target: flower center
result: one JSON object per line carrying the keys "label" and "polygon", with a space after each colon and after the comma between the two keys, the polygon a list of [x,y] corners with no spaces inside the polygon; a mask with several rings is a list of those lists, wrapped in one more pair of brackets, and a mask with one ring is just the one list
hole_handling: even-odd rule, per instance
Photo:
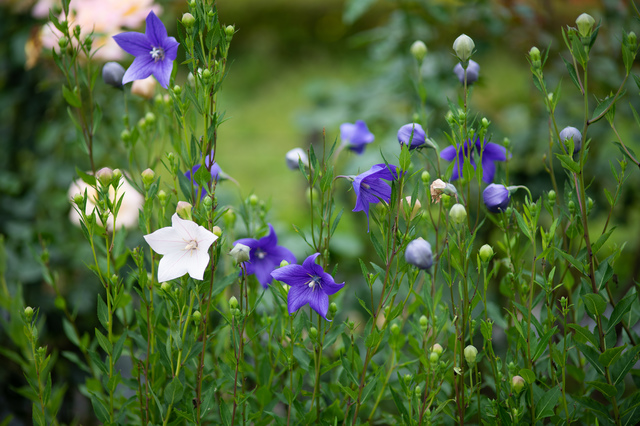
{"label": "flower center", "polygon": [[267,253],[261,249],[257,249],[255,253],[256,257],[259,259],[264,259],[266,257]]}
{"label": "flower center", "polygon": [[197,241],[195,240],[191,240],[193,241],[189,241],[187,245],[185,246],[184,250],[189,251],[196,249],[197,249],[198,245]]}
{"label": "flower center", "polygon": [[314,289],[316,285],[320,286],[320,277],[316,275],[310,275],[311,279],[308,283],[309,288]]}
{"label": "flower center", "polygon": [[156,62],[164,60],[165,54],[165,50],[161,47],[153,47],[151,51],[150,52],[151,57],[155,60],[153,61]]}

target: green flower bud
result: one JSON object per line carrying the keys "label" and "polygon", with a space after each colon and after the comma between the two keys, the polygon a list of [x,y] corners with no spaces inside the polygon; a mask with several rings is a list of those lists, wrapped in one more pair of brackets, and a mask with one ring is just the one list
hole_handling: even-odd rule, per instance
{"label": "green flower bud", "polygon": [[473,345],[468,345],[464,350],[464,356],[468,364],[471,366],[475,365],[476,359],[476,358],[478,351]]}
{"label": "green flower bud", "polygon": [[632,50],[635,50],[637,42],[637,37],[635,33],[633,32],[629,32],[628,35],[628,40]]}
{"label": "green flower bud", "polygon": [[556,192],[554,190],[550,190],[548,193],[548,198],[551,203],[555,203],[556,199]]}
{"label": "green flower bud", "polygon": [[195,23],[195,19],[193,15],[192,14],[187,12],[183,14],[181,21],[185,28],[189,29],[193,27]]}
{"label": "green flower bud", "polygon": [[226,227],[229,228],[233,228],[235,224],[236,219],[236,215],[232,209],[227,209],[223,215],[223,219]]}
{"label": "green flower bud", "polygon": [[487,262],[492,258],[494,254],[493,250],[491,246],[487,244],[486,244],[481,247],[479,251],[479,255],[481,260],[486,263]]}
{"label": "green flower bud", "polygon": [[431,351],[432,353],[436,353],[438,356],[442,355],[443,351],[443,349],[441,345],[437,343],[431,347]]}
{"label": "green flower bud", "polygon": [[403,377],[405,385],[405,386],[409,386],[410,383],[412,379],[413,378],[411,374],[405,374],[405,376]]}
{"label": "green flower bud", "polygon": [[182,89],[181,88],[179,85],[174,85],[173,89],[172,89],[174,93],[177,97],[180,97]]}
{"label": "green flower bud", "polygon": [[390,330],[393,335],[396,336],[400,333],[400,328],[396,323],[392,324],[392,325]]}
{"label": "green flower bud", "polygon": [[236,243],[232,249],[229,253],[234,259],[237,264],[251,260],[250,259],[250,247],[240,243]]}
{"label": "green flower bud", "polygon": [[420,327],[423,329],[426,329],[428,326],[428,320],[426,316],[424,315],[422,315],[419,320]]}
{"label": "green flower bud", "polygon": [[121,132],[121,133],[120,137],[122,141],[126,143],[130,142],[131,138],[131,133],[129,130],[125,129]]}
{"label": "green flower bud", "polygon": [[280,267],[283,267],[289,265],[289,262],[283,259],[280,264]]}
{"label": "green flower bud", "polygon": [[529,55],[533,68],[537,69],[541,67],[541,55],[540,50],[536,47],[535,46],[530,49],[529,54]]}
{"label": "green flower bud", "polygon": [[148,125],[152,125],[156,122],[156,118],[155,114],[151,112],[147,112],[145,116],[145,120]]}
{"label": "green flower bud", "polygon": [[465,221],[467,217],[467,213],[465,207],[461,204],[456,203],[452,206],[449,213],[449,216],[453,223],[459,225]]}
{"label": "green flower bud", "polygon": [[568,208],[571,215],[575,214],[576,209],[575,202],[572,200],[571,199],[568,203]]}
{"label": "green flower bud", "polygon": [[232,38],[235,32],[235,28],[233,25],[229,25],[224,29],[227,41],[230,41]]}
{"label": "green flower bud", "polygon": [[414,390],[414,392],[416,397],[420,397],[422,391],[420,386],[416,386]]}
{"label": "green flower bud", "polygon": [[517,394],[518,394],[522,391],[525,386],[525,381],[521,376],[517,375],[512,377],[511,383],[511,387],[513,391]]}
{"label": "green flower bud", "polygon": [[579,32],[582,37],[589,37],[591,34],[595,23],[595,19],[591,16],[589,14],[583,13],[575,20]]}
{"label": "green flower bud", "polygon": [[429,360],[432,365],[433,365],[437,364],[440,358],[440,354],[439,356],[438,353],[434,352],[431,352],[429,356]]}
{"label": "green flower bud", "polygon": [[27,321],[31,321],[32,317],[33,319],[34,312],[33,308],[29,306],[27,306],[24,310],[24,314],[26,318]]}
{"label": "green flower bud", "polygon": [[192,214],[191,216],[192,209],[192,205],[189,203],[184,201],[180,201],[179,203],[178,201],[176,208],[176,212],[180,218],[184,219],[185,220],[192,220]]}
{"label": "green flower bud", "polygon": [[309,334],[310,338],[315,340],[317,338],[318,332],[317,328],[313,327],[311,327],[309,331]]}
{"label": "green flower bud", "polygon": [[471,56],[475,47],[473,40],[469,36],[462,34],[455,40],[453,44],[453,48],[458,58],[462,62],[467,61]]}
{"label": "green flower bud", "polygon": [[239,305],[238,302],[238,301],[235,296],[232,296],[229,300],[229,305],[231,309],[237,309]]}
{"label": "green flower bud", "polygon": [[249,202],[252,206],[256,206],[258,203],[259,199],[257,195],[253,194],[249,197]]}
{"label": "green flower bud", "polygon": [[163,282],[160,287],[162,288],[160,289],[166,292],[169,292],[171,289],[171,284],[168,282]]}
{"label": "green flower bud", "polygon": [[150,185],[154,182],[155,178],[155,173],[152,169],[148,168],[141,173],[142,180],[145,186],[149,186]]}
{"label": "green flower bud", "polygon": [[192,317],[193,322],[197,324],[201,322],[202,320],[202,314],[200,313],[201,312],[197,310],[193,312]]}
{"label": "green flower bud", "polygon": [[85,201],[84,194],[80,193],[78,193],[73,196],[73,201],[78,207],[81,211],[84,211],[85,203]]}
{"label": "green flower bud", "polygon": [[116,187],[118,186],[120,181],[122,178],[123,174],[121,170],[119,169],[114,169],[113,172],[113,179],[112,184]]}
{"label": "green flower bud", "polygon": [[69,39],[65,36],[63,36],[59,39],[58,40],[58,44],[61,49],[62,49],[66,48],[69,43]]}
{"label": "green flower bud", "polygon": [[209,208],[213,205],[213,201],[211,197],[208,195],[206,195],[203,199],[203,205],[208,208]]}
{"label": "green flower bud", "polygon": [[110,185],[113,178],[113,170],[107,167],[104,167],[96,172],[96,177],[100,183],[103,187],[106,187]]}
{"label": "green flower bud", "polygon": [[335,315],[338,309],[337,304],[334,302],[332,302],[329,306],[329,312]]}
{"label": "green flower bud", "polygon": [[428,50],[424,42],[417,40],[411,46],[410,51],[411,53],[418,62],[421,63],[424,59],[426,55]]}
{"label": "green flower bud", "polygon": [[481,121],[482,127],[487,128],[490,124],[491,123],[487,118],[483,117]]}
{"label": "green flower bud", "polygon": [[423,171],[421,175],[421,179],[422,181],[425,185],[429,183],[431,179],[430,173],[427,171]]}
{"label": "green flower bud", "polygon": [[163,190],[159,190],[157,194],[157,196],[161,204],[164,206],[167,200],[167,195],[165,191]]}
{"label": "green flower bud", "polygon": [[590,197],[588,197],[587,202],[587,206],[589,212],[594,206],[594,202],[592,198]]}
{"label": "green flower bud", "polygon": [[218,226],[217,225],[212,228],[212,233],[218,237],[220,237],[222,234],[222,229]]}

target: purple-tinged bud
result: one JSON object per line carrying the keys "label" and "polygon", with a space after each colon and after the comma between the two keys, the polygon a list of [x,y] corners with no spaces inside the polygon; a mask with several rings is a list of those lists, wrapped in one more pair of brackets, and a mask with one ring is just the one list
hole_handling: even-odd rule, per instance
{"label": "purple-tinged bud", "polygon": [[473,345],[468,345],[464,350],[464,356],[467,362],[471,367],[475,364],[478,351]]}
{"label": "purple-tinged bud", "polygon": [[410,242],[407,246],[405,252],[405,258],[406,262],[423,270],[429,269],[433,263],[433,257],[430,243],[422,238],[418,238]]}
{"label": "purple-tinged bud", "polygon": [[96,172],[96,177],[103,187],[106,187],[110,185],[113,178],[113,170],[107,167],[104,167]]}
{"label": "purple-tinged bud", "polygon": [[595,23],[595,19],[590,15],[586,13],[582,13],[575,21],[579,32],[582,37],[589,37],[591,34]]}
{"label": "purple-tinged bud", "polygon": [[511,384],[512,390],[517,394],[519,394],[523,389],[525,385],[525,381],[522,376],[517,375],[512,377]]}
{"label": "purple-tinged bud", "polygon": [[125,68],[117,62],[108,62],[103,66],[102,73],[102,77],[104,82],[109,85],[115,88],[119,88],[122,87],[122,80],[125,73]]}
{"label": "purple-tinged bud", "polygon": [[185,27],[185,28],[189,29],[193,27],[195,23],[195,19],[193,15],[192,14],[187,12],[183,14],[181,22]]}
{"label": "purple-tinged bud", "polygon": [[191,213],[192,209],[192,205],[190,203],[183,201],[179,201],[177,204],[176,208],[176,212],[180,218],[184,219],[185,220],[192,220],[192,216]]}
{"label": "purple-tinged bud", "polygon": [[462,62],[467,61],[471,56],[475,47],[473,40],[469,36],[462,34],[455,40],[453,44],[453,48],[458,58]]}
{"label": "purple-tinged bud", "polygon": [[222,229],[218,226],[217,225],[213,227],[211,231],[212,231],[212,233],[218,237],[220,237],[222,234]]}
{"label": "purple-tinged bud", "polygon": [[398,132],[397,135],[398,140],[401,145],[408,145],[410,150],[416,149],[425,144],[426,140],[426,134],[420,124],[416,123],[410,123],[401,127]]}
{"label": "purple-tinged bud", "polygon": [[503,185],[499,184],[489,184],[483,192],[483,199],[486,206],[489,211],[493,213],[498,213],[505,210],[509,204],[510,198],[509,190]]}
{"label": "purple-tinged bud", "polygon": [[437,343],[431,347],[431,352],[435,353],[439,356],[441,356],[443,352],[443,349],[441,345]]}
{"label": "purple-tinged bud", "polygon": [[299,161],[301,161],[304,166],[307,167],[309,166],[309,162],[308,157],[306,153],[303,149],[299,148],[294,148],[287,152],[285,156],[286,163],[288,168],[292,170],[299,170]]}
{"label": "purple-tinged bud", "polygon": [[[480,67],[478,63],[470,59],[467,68],[467,73],[466,77],[467,79],[467,85],[470,85],[477,81],[478,77],[479,77]],[[461,84],[464,84],[464,70],[460,62],[454,68],[454,72],[458,78]]]}
{"label": "purple-tinged bud", "polygon": [[574,144],[574,148],[573,152],[574,154],[579,151],[581,147],[582,137],[581,133],[578,129],[574,127],[568,126],[563,129],[559,134],[561,142],[566,145],[565,143],[567,140],[572,138]]}

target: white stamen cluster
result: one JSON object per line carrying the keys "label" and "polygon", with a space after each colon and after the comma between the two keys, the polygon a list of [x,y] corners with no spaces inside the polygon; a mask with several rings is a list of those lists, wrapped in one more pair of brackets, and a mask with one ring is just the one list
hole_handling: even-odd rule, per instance
{"label": "white stamen cluster", "polygon": [[160,60],[164,60],[165,54],[164,49],[160,47],[153,47],[151,51],[150,50],[150,54],[154,60],[154,62],[158,62]]}

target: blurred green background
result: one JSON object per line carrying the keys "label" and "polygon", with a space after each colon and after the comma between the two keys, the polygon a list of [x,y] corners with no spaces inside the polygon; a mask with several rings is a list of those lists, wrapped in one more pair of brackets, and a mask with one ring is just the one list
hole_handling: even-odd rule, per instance
{"label": "blurred green background", "polygon": [[[551,187],[541,161],[548,148],[547,115],[539,94],[533,85],[525,53],[534,45],[550,53],[544,72],[552,89],[562,81],[562,99],[558,107],[559,126],[582,126],[582,103],[559,55],[565,54],[560,28],[573,24],[579,13],[588,12],[603,24],[592,54],[591,92],[601,98],[616,89],[623,76],[619,48],[622,30],[640,31],[626,0],[575,1],[324,0],[233,0],[217,2],[221,21],[238,29],[232,41],[230,71],[218,100],[228,119],[220,128],[217,159],[223,170],[239,182],[240,188],[227,181],[219,187],[219,199],[230,204],[253,193],[273,206],[269,219],[281,232],[281,241],[300,252],[305,246],[292,231],[291,222],[303,227],[307,219],[306,185],[299,173],[286,168],[283,155],[293,147],[322,146],[323,132],[329,145],[339,138],[339,124],[364,119],[377,138],[362,157],[349,153],[338,164],[338,174],[355,174],[381,161],[381,151],[390,162],[400,152],[395,134],[399,126],[412,121],[414,113],[421,113],[415,85],[419,71],[427,89],[427,100],[421,121],[442,149],[445,145],[447,99],[456,102],[462,91],[452,71],[455,62],[450,45],[463,32],[475,40],[481,74],[470,99],[473,111],[492,122],[490,129],[494,143],[508,137],[513,156],[510,166],[511,182],[528,185],[536,198]],[[27,304],[40,307],[50,318],[44,343],[59,350],[68,349],[48,285],[43,284],[38,260],[43,244],[47,244],[52,268],[58,272],[74,310],[92,320],[97,282],[85,266],[90,251],[79,230],[68,222],[67,188],[76,175],[75,168],[88,169],[86,157],[79,149],[60,91],[61,75],[45,54],[33,68],[25,69],[25,46],[43,21],[31,17],[29,2],[0,0],[0,167],[0,233],[6,237],[6,279],[12,293],[22,284]],[[638,241],[640,213],[636,192],[640,179],[633,170],[614,215],[619,229],[613,236],[617,244],[627,243],[627,258],[618,272],[623,283],[639,276],[640,260]],[[593,141],[588,170],[595,177],[589,192],[596,202],[593,223],[604,223],[607,211],[603,188],[613,188],[608,163],[621,158],[610,130],[604,121],[588,131]],[[104,134],[96,154],[97,166],[127,167],[120,139],[122,103],[114,90],[98,82],[98,98],[105,112]],[[363,214],[345,214],[332,246],[345,271],[369,248]],[[21,406],[11,388],[23,385],[21,373],[14,367],[0,369],[0,407],[10,407],[17,418],[28,419],[29,406]],[[626,104],[631,101],[638,110],[637,96],[627,97],[622,102],[616,116],[623,139],[640,153],[636,126]],[[175,35],[176,21],[186,9],[185,2],[160,2],[170,35]],[[64,419],[87,416],[91,409],[72,393],[65,406]],[[420,71],[409,53],[409,46],[417,39],[424,41],[430,50]],[[355,200],[347,181],[338,184],[337,198],[348,213]],[[132,101],[132,123],[145,114],[145,101]],[[63,361],[56,372],[59,377],[74,376]],[[140,232],[130,236],[129,247],[141,244]],[[627,91],[636,96],[638,88],[628,81]],[[178,74],[178,84],[184,84],[187,75]],[[6,332],[0,329],[0,342],[6,341]],[[0,408],[0,420],[8,410]]]}

